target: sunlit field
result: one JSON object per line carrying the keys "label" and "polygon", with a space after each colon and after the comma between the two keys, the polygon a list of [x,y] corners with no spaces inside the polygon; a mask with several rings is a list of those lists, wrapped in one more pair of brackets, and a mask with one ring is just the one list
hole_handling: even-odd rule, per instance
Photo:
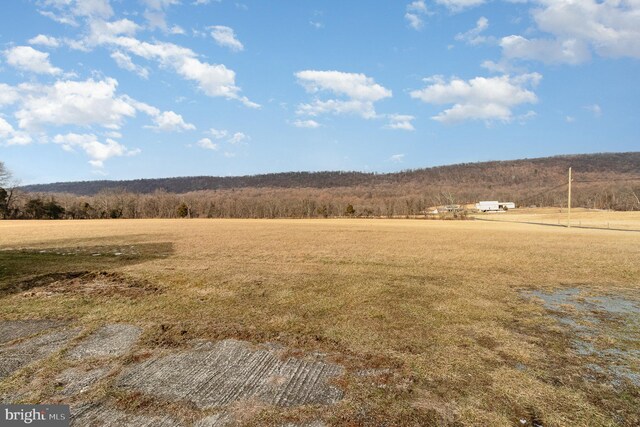
{"label": "sunlit field", "polygon": [[[639,425],[640,389],[634,378],[640,373],[637,357],[640,351],[638,312],[593,311],[594,321],[583,323],[594,331],[587,340],[595,350],[586,354],[577,347],[576,331],[561,313],[548,309],[533,290],[548,294],[567,289],[578,290],[581,298],[607,296],[621,299],[636,307],[640,302],[640,232],[553,227],[504,222],[412,220],[191,220],[0,221],[0,320],[53,318],[71,320],[72,324],[90,328],[106,322],[128,322],[145,328],[136,352],[140,354],[159,348],[181,348],[198,339],[215,340],[235,338],[255,343],[278,343],[297,356],[319,352],[346,369],[336,385],[345,391],[343,400],[332,406],[276,410],[256,408],[242,420],[248,425],[281,425],[285,421],[320,419],[328,425],[525,425],[566,426]],[[22,402],[50,401],[56,388],[44,379],[65,362],[57,354],[0,382],[0,395],[23,389]],[[60,278],[72,272],[110,272],[120,280],[145,284],[137,294],[117,288],[102,291],[61,283]],[[640,228],[639,214],[612,214],[609,218],[578,211],[572,218],[578,225],[610,223],[612,228]],[[556,212],[539,214],[515,211],[488,219],[553,222]],[[135,399],[114,392],[108,380],[93,393],[119,399],[126,410],[139,410]],[[627,374],[617,376],[609,367],[614,364]],[[578,315],[569,306],[566,316]]]}
{"label": "sunlit field", "polygon": [[[640,231],[640,211],[611,211],[580,208],[572,208],[570,218],[570,223],[572,227],[581,227],[610,229],[631,230]],[[529,222],[550,225],[558,225],[567,226],[569,223],[569,214],[566,207],[564,208],[546,208],[518,209],[505,212],[479,214],[475,217],[487,220],[493,220],[519,222]]]}

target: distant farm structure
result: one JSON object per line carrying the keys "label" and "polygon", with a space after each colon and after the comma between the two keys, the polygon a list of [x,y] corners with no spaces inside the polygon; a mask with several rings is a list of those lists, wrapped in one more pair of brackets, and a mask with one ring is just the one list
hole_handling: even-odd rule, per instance
{"label": "distant farm structure", "polygon": [[510,209],[515,209],[515,202],[485,201],[479,201],[475,206],[476,209],[481,212],[495,212],[506,211]]}
{"label": "distant farm structure", "polygon": [[466,218],[467,213],[476,212],[482,212],[495,213],[504,212],[510,209],[515,209],[516,207],[515,202],[485,201],[481,201],[477,203],[459,204],[452,204],[429,207],[420,213],[429,216],[443,216],[449,219],[449,216],[457,218],[459,216]]}

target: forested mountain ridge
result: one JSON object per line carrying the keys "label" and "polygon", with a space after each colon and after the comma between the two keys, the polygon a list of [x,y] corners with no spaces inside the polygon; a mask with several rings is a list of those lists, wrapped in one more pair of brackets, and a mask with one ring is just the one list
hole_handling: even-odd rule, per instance
{"label": "forested mountain ridge", "polygon": [[569,155],[529,159],[458,164],[382,174],[358,172],[293,172],[231,177],[202,176],[116,181],[103,180],[29,185],[21,187],[22,191],[44,193],[63,193],[90,196],[105,190],[116,189],[133,193],[146,194],[161,190],[171,193],[179,194],[207,190],[256,189],[262,188],[283,189],[309,188],[324,189],[343,187],[412,186],[417,185],[454,187],[459,186],[484,186],[495,189],[529,184],[533,189],[546,185],[560,184],[570,166],[584,181],[601,181],[640,178],[640,152],[608,153]]}

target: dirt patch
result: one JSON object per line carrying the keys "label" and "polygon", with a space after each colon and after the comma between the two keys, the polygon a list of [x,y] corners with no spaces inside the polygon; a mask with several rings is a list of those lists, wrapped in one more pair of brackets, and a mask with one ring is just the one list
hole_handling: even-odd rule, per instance
{"label": "dirt patch", "polygon": [[140,363],[131,367],[121,375],[117,382],[118,387],[168,399],[179,399],[191,401],[200,409],[224,407],[237,402],[253,399],[269,405],[287,407],[311,404],[327,405],[338,402],[343,394],[341,390],[330,384],[331,380],[341,375],[344,371],[341,366],[321,362],[292,358],[281,360],[279,351],[272,348],[254,348],[248,343],[229,339],[215,343],[201,343],[191,350],[172,354]]}
{"label": "dirt patch", "polygon": [[34,335],[43,331],[57,327],[64,326],[67,322],[59,320],[51,320],[47,319],[37,320],[33,319],[33,320],[0,321],[0,345],[17,339]]}
{"label": "dirt patch", "polygon": [[133,325],[119,324],[112,324],[103,326],[83,340],[75,347],[68,352],[67,356],[73,360],[81,360],[91,358],[118,357],[127,353],[136,342],[141,334],[142,329]]}
{"label": "dirt patch", "polygon": [[89,274],[89,271],[79,271],[75,272],[52,273],[34,276],[24,280],[21,280],[8,286],[1,290],[0,296],[3,294],[9,294],[27,291],[31,289],[44,287],[60,281],[66,281],[75,279]]}
{"label": "dirt patch", "polygon": [[39,297],[46,297],[63,294],[75,294],[91,296],[108,296],[119,295],[134,298],[152,294],[157,294],[162,292],[161,288],[146,281],[132,278],[120,273],[108,272],[84,272],[58,273],[40,276],[22,282],[15,286],[21,289],[29,289],[21,295],[26,298]]}
{"label": "dirt patch", "polygon": [[10,375],[19,369],[33,362],[43,359],[53,353],[65,347],[70,341],[73,338],[79,334],[80,328],[75,328],[51,333],[27,340],[21,343],[12,346],[0,348],[0,380]]}
{"label": "dirt patch", "polygon": [[184,324],[176,324],[162,323],[147,330],[142,339],[143,345],[153,348],[159,347],[164,348],[169,348],[188,347],[194,338],[191,333],[188,325]]}

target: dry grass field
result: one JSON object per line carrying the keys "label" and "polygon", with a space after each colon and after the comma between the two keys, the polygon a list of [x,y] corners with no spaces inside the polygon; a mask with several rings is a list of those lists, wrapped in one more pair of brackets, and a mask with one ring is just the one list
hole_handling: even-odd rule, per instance
{"label": "dry grass field", "polygon": [[[87,329],[108,322],[126,322],[145,328],[137,352],[139,357],[156,348],[182,348],[197,339],[217,340],[235,338],[257,343],[273,342],[285,346],[293,354],[323,353],[328,360],[346,366],[338,385],[345,392],[343,400],[334,406],[275,410],[268,408],[244,408],[246,425],[281,425],[286,421],[322,420],[329,425],[386,425],[573,426],[640,425],[640,387],[640,316],[634,308],[640,304],[640,233],[608,230],[570,229],[504,222],[501,221],[341,220],[120,220],[88,221],[0,221],[0,320],[31,319],[66,319]],[[56,389],[46,379],[65,362],[55,355],[0,382],[0,394],[27,387],[24,402],[48,402]],[[577,292],[576,302],[603,297],[614,301],[612,310],[591,305],[582,317],[580,305],[562,304],[551,310],[539,296],[569,290]],[[141,286],[90,286],[70,273],[96,272]],[[142,410],[153,403],[112,391],[108,382],[96,393],[110,394],[129,410]],[[623,217],[633,228],[640,229],[638,214]],[[515,212],[505,214],[504,219],[536,219]],[[586,344],[592,351],[580,351]]]}
{"label": "dry grass field", "polygon": [[[581,208],[573,208],[571,212],[571,227],[598,228],[640,231],[640,211],[630,211],[626,212],[598,210]],[[494,220],[517,222],[528,222],[552,225],[562,225],[566,226],[568,223],[568,214],[566,208],[533,208],[531,209],[518,209],[496,214],[489,213],[475,215],[479,218]]]}

